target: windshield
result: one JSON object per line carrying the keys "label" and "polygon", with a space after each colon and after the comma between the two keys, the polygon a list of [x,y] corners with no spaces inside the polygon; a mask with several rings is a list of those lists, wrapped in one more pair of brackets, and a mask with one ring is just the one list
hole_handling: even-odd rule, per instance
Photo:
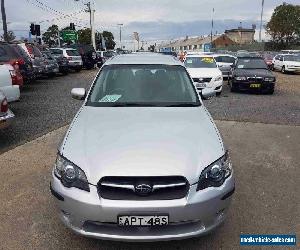
{"label": "windshield", "polygon": [[262,59],[251,59],[247,58],[249,59],[239,59],[237,63],[237,68],[240,69],[268,69],[268,68],[264,60]]}
{"label": "windshield", "polygon": [[185,61],[185,66],[188,68],[215,68],[217,67],[215,61],[212,57],[187,57]]}
{"label": "windshield", "polygon": [[225,63],[229,63],[233,64],[235,62],[235,58],[230,56],[216,56],[215,58],[216,62]]}
{"label": "windshield", "polygon": [[66,50],[66,54],[69,56],[80,56],[79,52],[76,50]]}
{"label": "windshield", "polygon": [[293,61],[300,62],[300,56],[298,55],[299,56],[295,55],[286,55],[288,56],[284,56],[284,60],[287,61]]}
{"label": "windshield", "polygon": [[110,65],[103,68],[98,76],[88,99],[87,105],[94,106],[199,106],[200,104],[196,92],[190,79],[184,67],[180,66],[156,65]]}

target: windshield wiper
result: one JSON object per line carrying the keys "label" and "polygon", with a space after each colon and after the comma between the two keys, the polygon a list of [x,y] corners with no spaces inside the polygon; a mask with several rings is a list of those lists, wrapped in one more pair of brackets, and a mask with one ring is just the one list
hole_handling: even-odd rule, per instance
{"label": "windshield wiper", "polygon": [[195,103],[176,103],[178,104],[173,104],[167,105],[164,107],[193,107],[200,106],[199,104]]}
{"label": "windshield wiper", "polygon": [[147,103],[114,103],[110,106],[115,107],[154,107],[158,105]]}

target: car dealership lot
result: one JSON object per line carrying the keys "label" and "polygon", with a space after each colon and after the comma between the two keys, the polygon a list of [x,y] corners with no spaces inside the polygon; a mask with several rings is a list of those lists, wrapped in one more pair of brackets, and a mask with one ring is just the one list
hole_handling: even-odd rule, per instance
{"label": "car dealership lot", "polygon": [[[25,87],[21,101],[10,105],[17,117],[12,127],[0,133],[0,152],[4,152],[28,141],[30,142],[0,155],[0,176],[3,187],[1,191],[2,202],[0,206],[1,231],[0,238],[3,249],[142,249],[239,249],[239,233],[284,233],[300,233],[298,212],[300,208],[297,189],[299,157],[300,123],[300,75],[286,75],[276,73],[278,83],[274,95],[261,95],[230,92],[226,83],[222,96],[204,102],[215,119],[219,120],[217,123],[231,152],[235,173],[237,186],[229,216],[224,225],[215,232],[205,237],[169,243],[120,243],[101,241],[79,237],[64,228],[57,217],[49,190],[50,172],[54,162],[57,146],[66,128],[62,127],[70,122],[82,102],[71,100],[70,91],[73,87],[88,87],[97,71],[93,70],[56,78],[41,80]],[[54,131],[35,140],[31,140],[49,132]]]}

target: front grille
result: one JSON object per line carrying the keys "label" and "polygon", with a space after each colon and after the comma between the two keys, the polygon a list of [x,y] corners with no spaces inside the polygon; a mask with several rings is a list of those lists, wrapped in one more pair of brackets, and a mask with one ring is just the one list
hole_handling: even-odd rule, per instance
{"label": "front grille", "polygon": [[[189,183],[184,177],[180,176],[172,176],[150,177],[121,177],[111,176],[109,177],[103,177],[98,183],[97,187],[99,196],[105,199],[116,200],[168,200],[184,198],[187,194],[189,189]],[[142,192],[146,190],[148,192]]]}
{"label": "front grille", "polygon": [[247,79],[249,82],[258,83],[259,82],[263,82],[263,77],[247,77]]}
{"label": "front grille", "polygon": [[202,78],[201,77],[199,78],[193,78],[194,83],[195,82],[204,83],[210,82],[212,78],[207,77],[205,78],[206,77]]}

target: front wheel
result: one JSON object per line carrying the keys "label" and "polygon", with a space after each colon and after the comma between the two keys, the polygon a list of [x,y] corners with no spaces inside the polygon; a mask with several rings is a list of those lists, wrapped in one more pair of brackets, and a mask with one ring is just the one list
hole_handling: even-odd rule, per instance
{"label": "front wheel", "polygon": [[233,92],[237,92],[238,90],[238,86],[236,85],[231,82],[230,83],[230,91]]}
{"label": "front wheel", "polygon": [[216,92],[216,95],[217,97],[221,96],[222,91],[218,92]]}
{"label": "front wheel", "polygon": [[284,75],[286,73],[285,66],[283,66],[281,70],[281,71]]}

